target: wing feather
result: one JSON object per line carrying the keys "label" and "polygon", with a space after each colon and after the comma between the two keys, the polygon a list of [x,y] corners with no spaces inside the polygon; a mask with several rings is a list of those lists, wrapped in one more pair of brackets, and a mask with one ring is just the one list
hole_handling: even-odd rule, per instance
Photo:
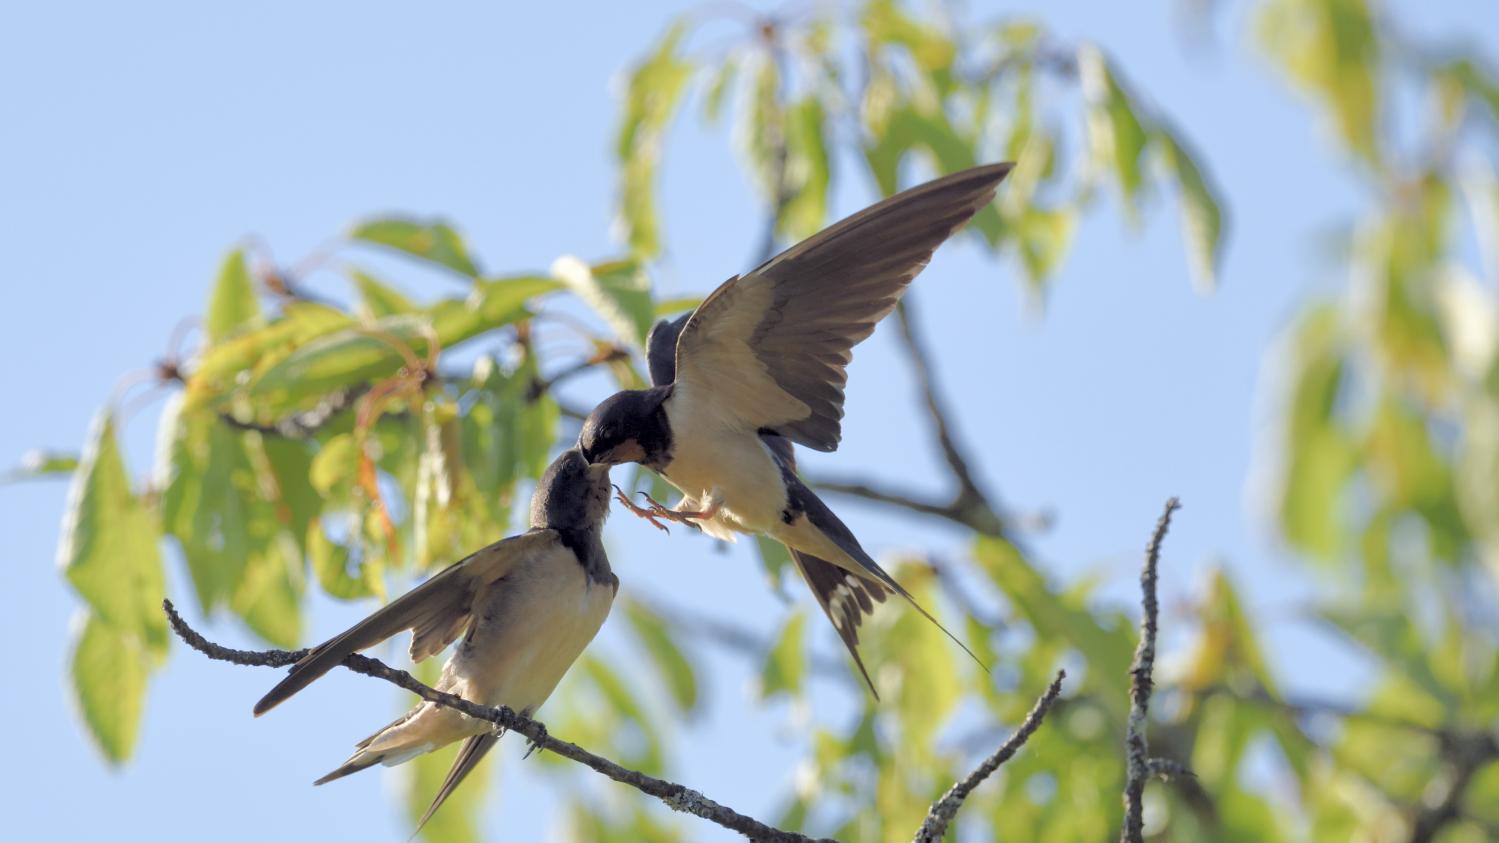
{"label": "wing feather", "polygon": [[676,344],[675,381],[689,399],[702,402],[750,429],[770,428],[798,443],[821,451],[834,451],[840,439],[847,366],[854,346],[870,335],[876,324],[890,312],[939,245],[992,199],[997,186],[1011,168],[1007,163],[969,169],[913,188],[853,215],[716,289],[694,312],[682,328]]}
{"label": "wing feather", "polygon": [[412,657],[418,661],[446,648],[468,625],[475,594],[513,569],[517,563],[556,544],[556,532],[538,528],[490,545],[450,566],[344,632],[317,647],[291,668],[290,673],[255,705],[254,713],[257,717],[285,700],[341,663],[348,655],[373,646],[407,629],[413,630]]}

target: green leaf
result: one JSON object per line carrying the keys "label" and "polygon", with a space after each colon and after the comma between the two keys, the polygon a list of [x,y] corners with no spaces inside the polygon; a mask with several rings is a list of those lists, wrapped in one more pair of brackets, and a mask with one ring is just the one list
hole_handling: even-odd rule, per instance
{"label": "green leaf", "polygon": [[672,317],[688,311],[694,310],[703,300],[703,296],[680,296],[657,301],[654,306],[654,317],[659,318]]}
{"label": "green leaf", "polygon": [[163,533],[176,538],[181,548],[201,610],[207,615],[236,588],[243,570],[247,540],[247,509],[258,493],[238,435],[207,410],[186,408],[186,403],[175,396],[162,415],[159,439],[163,442],[154,482],[161,491],[161,521]]}
{"label": "green leaf", "polygon": [[1223,214],[1217,197],[1193,159],[1187,152],[1179,139],[1168,131],[1158,127],[1156,131],[1157,142],[1163,151],[1168,170],[1174,174],[1178,185],[1184,235],[1193,276],[1198,287],[1205,291],[1212,290],[1216,285],[1224,226]]}
{"label": "green leaf", "polygon": [[585,653],[577,663],[581,671],[593,684],[603,697],[611,712],[638,731],[639,741],[620,742],[629,744],[617,746],[623,756],[622,763],[653,775],[658,775],[664,766],[660,734],[634,692],[631,684],[614,668],[597,656]]}
{"label": "green leaf", "polygon": [[792,563],[791,557],[785,546],[779,542],[758,533],[755,537],[756,548],[764,571],[769,582],[775,590],[780,591],[784,572]]}
{"label": "green leaf", "polygon": [[703,118],[709,123],[716,123],[720,118],[723,104],[732,90],[739,70],[739,62],[732,52],[714,72],[707,86],[703,102]]}
{"label": "green leaf", "polygon": [[[902,740],[909,743],[917,757],[926,757],[932,750],[934,736],[961,701],[963,691],[956,657],[967,658],[936,625],[916,611],[902,607],[883,640],[881,660],[898,666],[899,681],[891,698],[902,728]],[[917,577],[899,577],[915,595],[916,601],[940,617],[940,608],[930,587],[934,577],[928,575]]]}
{"label": "green leaf", "polygon": [[949,37],[938,28],[926,25],[909,15],[894,0],[876,0],[865,7],[862,22],[868,38],[873,44],[903,47],[931,85],[934,91],[941,96],[946,94],[955,86],[952,69],[957,56],[957,47]]}
{"label": "green leaf", "polygon": [[801,696],[806,672],[806,657],[804,641],[805,613],[798,610],[793,612],[782,627],[761,671],[760,696],[763,701],[782,693],[795,697]]}
{"label": "green leaf", "polygon": [[1433,671],[1429,649],[1422,634],[1413,621],[1411,607],[1403,605],[1361,605],[1349,603],[1321,607],[1316,614],[1398,672],[1400,677],[1415,685],[1402,690],[1401,702],[1405,715],[1435,727],[1453,715],[1456,699],[1453,689],[1447,687]]}
{"label": "green leaf", "polygon": [[259,318],[260,306],[245,254],[243,249],[235,249],[227,255],[222,265],[213,289],[204,323],[204,330],[209,344],[213,346]]}
{"label": "green leaf", "polygon": [[1033,206],[1023,210],[1013,224],[1021,258],[1027,279],[1033,290],[1040,290],[1045,280],[1055,273],[1070,247],[1077,220],[1077,213],[1069,208],[1050,210]]}
{"label": "green leaf", "polygon": [[1339,423],[1336,413],[1345,375],[1337,310],[1325,306],[1308,314],[1299,328],[1292,352],[1294,370],[1290,378],[1292,386],[1286,443],[1288,462],[1281,488],[1280,520],[1287,539],[1301,550],[1321,559],[1332,559],[1341,551],[1342,541],[1339,512],[1343,489],[1355,467],[1356,453],[1350,436]]}
{"label": "green leaf", "polygon": [[393,216],[367,220],[356,225],[350,235],[353,240],[385,247],[437,264],[465,277],[477,279],[479,272],[459,234],[448,224],[441,219],[425,220]]}
{"label": "green leaf", "polygon": [[678,709],[684,712],[694,711],[698,701],[698,691],[694,669],[684,654],[674,632],[668,623],[650,607],[635,600],[625,600],[624,605],[626,616],[636,637],[645,649],[653,666],[665,685]]}
{"label": "green leaf", "polygon": [[1076,53],[1084,93],[1088,103],[1088,134],[1096,166],[1111,169],[1121,190],[1127,211],[1133,214],[1144,183],[1142,159],[1150,135],[1138,114],[1137,107],[1120,82],[1111,65],[1099,48],[1091,44],[1083,44]]}
{"label": "green leaf", "polygon": [[655,317],[655,308],[652,301],[649,276],[633,261],[618,261],[589,266],[573,256],[562,256],[553,263],[551,273],[588,305],[607,323],[619,339],[642,349]]}
{"label": "green leaf", "polygon": [[[891,195],[899,190],[899,168],[906,154],[914,150],[925,152],[937,173],[952,173],[974,166],[976,162],[976,138],[959,130],[939,111],[926,111],[908,103],[902,103],[891,110],[882,131],[877,133],[875,142],[866,146],[865,156],[882,194]],[[979,210],[972,223],[991,244],[996,243],[1001,235],[1001,218],[997,207],[992,204]]]}
{"label": "green leaf", "polygon": [[1078,602],[1065,600],[1018,551],[1012,544],[1000,539],[981,537],[974,544],[974,557],[980,568],[1009,599],[1015,611],[1033,627],[1040,638],[1067,641],[1083,655],[1089,666],[1087,681],[1099,687],[1099,698],[1108,712],[1123,724],[1128,705],[1128,685],[1127,670],[1133,656],[1134,640],[1123,628],[1105,626],[1103,621]]}
{"label": "green leaf", "polygon": [[190,405],[197,406],[215,403],[241,382],[246,373],[263,372],[273,366],[296,348],[314,339],[349,325],[352,321],[348,315],[334,308],[309,302],[295,301],[283,305],[280,318],[261,328],[246,332],[207,349],[190,375],[187,392]]}
{"label": "green leaf", "polygon": [[1378,159],[1377,133],[1381,40],[1375,28],[1373,15],[1365,0],[1273,0],[1260,6],[1258,34],[1262,47],[1279,62],[1294,82],[1319,98],[1332,117],[1344,144],[1370,163]]}
{"label": "green leaf", "polygon": [[261,517],[250,524],[252,550],[246,562],[243,577],[230,601],[230,608],[243,619],[252,631],[273,645],[285,648],[295,647],[301,640],[303,622],[301,602],[305,586],[301,557],[294,539],[279,528],[272,519]]}
{"label": "green leaf", "polygon": [[96,419],[69,494],[57,557],[66,577],[102,622],[111,627],[117,635],[138,637],[152,655],[164,654],[167,643],[166,621],[160,607],[165,594],[158,525],[131,488],[130,479],[119,450],[112,415],[102,412]]}
{"label": "green leaf", "polygon": [[348,566],[351,554],[348,547],[334,542],[328,538],[320,524],[309,527],[306,540],[310,566],[319,585],[327,595],[340,600],[353,600],[374,596],[380,592],[377,584],[371,580],[372,567],[360,564],[357,575],[349,573]]}
{"label": "green leaf", "polygon": [[822,228],[827,215],[827,197],[830,180],[830,156],[825,135],[825,114],[821,103],[816,97],[807,97],[787,111],[786,140],[788,153],[787,178],[792,188],[790,199],[782,209],[779,222],[782,228],[795,239],[806,238]]}
{"label": "green leaf", "polygon": [[79,465],[79,457],[74,454],[33,449],[23,454],[17,467],[0,478],[0,483],[72,474]]}
{"label": "green leaf", "polygon": [[413,313],[418,309],[412,301],[391,286],[385,284],[370,274],[358,269],[350,269],[350,275],[354,280],[360,296],[360,302],[365,315],[372,320],[388,316]]}
{"label": "green leaf", "polygon": [[686,26],[680,21],[670,27],[655,50],[631,70],[625,96],[625,106],[615,145],[622,176],[620,191],[619,216],[626,230],[627,241],[633,254],[648,258],[659,254],[661,247],[655,200],[655,183],[663,136],[680,103],[693,67],[676,52]]}
{"label": "green leaf", "polygon": [[145,651],[139,636],[122,632],[90,612],[79,633],[71,659],[72,688],[88,731],[107,760],[117,765],[129,759],[135,745],[144,709],[146,688],[152,657]]}
{"label": "green leaf", "polygon": [[357,441],[352,433],[339,433],[324,442],[312,460],[309,470],[309,482],[324,497],[332,495],[335,489],[343,485],[352,483],[356,475],[359,456]]}
{"label": "green leaf", "polygon": [[406,362],[399,346],[407,348],[418,360],[425,361],[432,337],[444,351],[479,334],[520,320],[530,315],[525,303],[560,286],[553,280],[527,276],[480,282],[467,300],[447,299],[422,312],[384,317],[369,325],[343,328],[306,343],[263,372],[251,385],[250,395],[264,410],[274,413],[286,412],[341,388],[394,375]]}

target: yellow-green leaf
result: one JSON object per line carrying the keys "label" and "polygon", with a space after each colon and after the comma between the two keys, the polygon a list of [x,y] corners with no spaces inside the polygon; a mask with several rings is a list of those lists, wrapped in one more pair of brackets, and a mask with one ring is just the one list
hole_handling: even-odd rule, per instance
{"label": "yellow-green leaf", "polygon": [[1219,200],[1196,163],[1177,137],[1165,130],[1158,128],[1156,135],[1164,156],[1167,167],[1175,176],[1179,191],[1179,200],[1184,236],[1194,280],[1199,288],[1205,291],[1213,289],[1216,285],[1224,227],[1223,214]]}
{"label": "yellow-green leaf", "polygon": [[649,277],[639,265],[631,261],[618,261],[599,264],[591,267],[573,256],[563,256],[553,262],[551,273],[595,311],[610,327],[618,338],[642,349],[655,317],[655,308],[652,301]]}
{"label": "yellow-green leaf", "polygon": [[107,760],[116,765],[128,760],[135,745],[144,708],[147,681],[152,660],[138,635],[120,631],[90,611],[79,632],[71,660],[72,687],[88,731]]}
{"label": "yellow-green leaf", "polygon": [[679,105],[693,66],[679,56],[677,49],[685,28],[680,21],[668,30],[655,50],[632,69],[626,91],[624,111],[616,141],[616,154],[621,165],[622,183],[620,189],[619,213],[632,253],[645,257],[654,257],[661,248],[655,196],[655,181],[664,132]]}
{"label": "yellow-green leaf", "polygon": [[244,249],[235,249],[226,256],[214,285],[204,323],[204,329],[209,345],[216,344],[256,320],[260,314],[259,304]]}
{"label": "yellow-green leaf", "polygon": [[459,234],[444,220],[423,220],[400,217],[384,217],[367,220],[356,225],[349,236],[354,240],[385,247],[437,264],[463,276],[477,279],[479,272]]}
{"label": "yellow-green leaf", "polygon": [[134,493],[119,449],[112,415],[102,412],[95,420],[81,463],[75,474],[66,507],[58,558],[67,578],[100,619],[122,636],[138,636],[153,655],[164,653],[167,641],[166,621],[159,606],[166,592],[159,545],[159,528],[152,515]]}
{"label": "yellow-green leaf", "polygon": [[644,648],[653,666],[679,709],[689,713],[697,706],[698,692],[695,672],[691,663],[684,654],[674,632],[664,619],[650,607],[635,600],[625,600],[624,604],[625,614],[636,637]]}
{"label": "yellow-green leaf", "polygon": [[1150,136],[1138,113],[1137,108],[1102,51],[1093,44],[1084,44],[1077,51],[1078,64],[1084,92],[1088,102],[1088,134],[1096,165],[1111,170],[1120,187],[1127,211],[1133,213],[1135,204],[1144,185],[1142,157]]}
{"label": "yellow-green leaf", "polygon": [[374,319],[401,314],[411,313],[417,310],[416,305],[403,294],[366,272],[353,268],[350,272],[360,296],[361,307],[368,317]]}
{"label": "yellow-green leaf", "polygon": [[804,641],[805,613],[798,609],[787,619],[766,659],[761,671],[760,694],[762,699],[768,699],[780,693],[785,693],[794,697],[801,695],[806,671],[806,657]]}

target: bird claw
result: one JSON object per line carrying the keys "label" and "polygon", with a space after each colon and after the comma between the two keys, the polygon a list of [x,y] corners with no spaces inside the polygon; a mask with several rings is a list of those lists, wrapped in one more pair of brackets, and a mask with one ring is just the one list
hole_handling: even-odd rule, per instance
{"label": "bird claw", "polygon": [[614,484],[615,498],[633,514],[646,520],[654,526],[666,533],[670,533],[669,527],[657,520],[659,513],[656,511],[663,508],[647,495],[647,499],[653,504],[654,508],[641,507],[632,502],[621,488]]}
{"label": "bird claw", "polygon": [[536,723],[539,731],[539,738],[528,740],[528,748],[526,752],[523,756],[523,760],[528,759],[532,754],[542,750],[541,744],[549,738],[549,734],[545,725],[539,722]]}

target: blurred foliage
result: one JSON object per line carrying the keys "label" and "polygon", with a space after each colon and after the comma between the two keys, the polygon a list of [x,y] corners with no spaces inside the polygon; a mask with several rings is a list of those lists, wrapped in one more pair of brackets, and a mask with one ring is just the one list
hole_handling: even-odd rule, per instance
{"label": "blurred foliage", "polygon": [[[118,449],[115,409],[102,411],[81,457],[37,454],[14,478],[72,472],[73,486],[58,552],[64,575],[84,602],[70,673],[84,724],[111,763],[131,757],[151,675],[165,655],[163,539],[184,563],[177,581],[207,615],[231,614],[271,645],[300,645],[309,586],[341,600],[385,599],[428,570],[523,525],[526,487],[574,430],[549,385],[569,372],[599,367],[623,388],[643,384],[638,352],[652,320],[695,304],[654,298],[650,270],[667,246],[655,193],[673,122],[693,103],[709,124],[731,120],[746,172],[770,210],[769,242],[803,237],[827,223],[835,180],[867,181],[886,195],[925,176],[1004,158],[1018,162],[999,199],[975,220],[980,241],[1042,292],[1071,248],[1079,216],[1108,194],[1131,224],[1164,192],[1176,199],[1189,269],[1201,288],[1212,287],[1223,252],[1227,215],[1203,159],[1098,46],[1062,44],[1039,19],[978,21],[926,16],[888,0],[869,0],[852,15],[822,11],[753,21],[724,49],[696,48],[710,15],[683,18],[629,70],[616,144],[623,256],[597,264],[562,256],[547,273],[488,274],[450,222],[391,216],[360,221],[348,234],[347,297],[315,300],[247,248],[230,251],[208,293],[200,349],[163,376],[182,381],[161,418],[154,472],[134,482]],[[1494,175],[1499,81],[1481,57],[1414,44],[1365,0],[1263,0],[1256,12],[1262,52],[1328,121],[1337,150],[1370,189],[1339,255],[1342,291],[1307,302],[1282,343],[1275,516],[1286,543],[1327,577],[1314,621],[1378,665],[1371,686],[1331,701],[1287,699],[1233,582],[1221,571],[1206,584],[1172,669],[1164,670],[1152,746],[1198,774],[1149,792],[1149,832],[1157,840],[1484,840],[1499,830],[1499,600],[1499,312],[1493,290],[1499,261],[1499,179]],[[845,724],[811,724],[803,762],[774,822],[850,841],[906,839],[931,801],[1022,716],[1060,663],[1074,676],[1052,720],[959,815],[966,839],[1100,840],[1118,831],[1131,618],[1094,602],[1089,583],[1062,584],[1002,535],[977,535],[961,580],[1007,620],[1001,629],[958,617],[926,565],[900,565],[896,575],[997,667],[993,677],[975,669],[913,611],[878,611],[861,633],[882,702],[870,700],[849,670],[839,674],[859,709]],[[623,674],[615,654],[586,653],[543,715],[555,733],[650,773],[670,773],[672,735],[707,704],[701,692],[707,641],[673,612],[630,598],[617,608],[643,674]],[[544,755],[539,763],[573,796],[562,832],[569,840],[690,840],[696,831],[631,791],[607,787]],[[761,634],[759,699],[803,701],[813,675],[805,606]],[[579,358],[552,353],[536,336],[541,306],[571,300],[595,314]],[[411,295],[357,260],[362,248],[386,252],[415,277],[457,276],[461,295]],[[431,840],[478,840],[479,777],[423,831]],[[412,818],[421,814],[452,753],[410,766]],[[772,585],[788,576],[784,553],[760,543]]]}

